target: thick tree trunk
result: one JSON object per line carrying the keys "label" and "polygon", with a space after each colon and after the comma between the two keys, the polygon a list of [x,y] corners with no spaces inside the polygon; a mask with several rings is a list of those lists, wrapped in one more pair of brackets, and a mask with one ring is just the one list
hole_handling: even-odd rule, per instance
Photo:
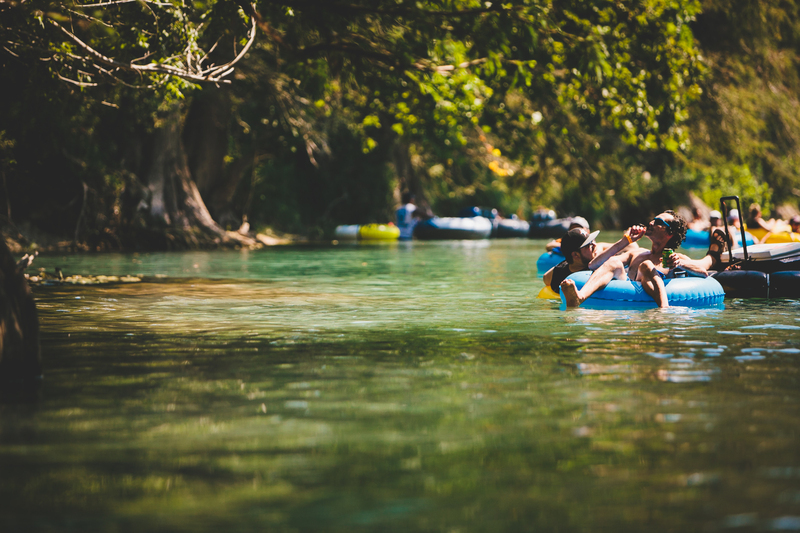
{"label": "thick tree trunk", "polygon": [[210,212],[221,226],[234,225],[238,227],[242,222],[242,206],[234,206],[234,197],[240,184],[252,162],[252,157],[240,157],[225,165],[225,159],[228,153],[232,107],[229,91],[224,89],[208,89],[193,99],[184,127],[183,137],[186,149],[188,164],[192,176]]}
{"label": "thick tree trunk", "polygon": [[149,205],[144,205],[151,222],[164,228],[174,237],[180,237],[186,240],[186,244],[198,246],[209,244],[239,244],[248,245],[255,244],[254,239],[231,232],[227,232],[216,223],[209,212],[197,187],[191,176],[181,134],[181,117],[180,108],[176,106],[165,119],[161,128],[157,129],[154,138],[150,164],[142,178],[149,192]]}

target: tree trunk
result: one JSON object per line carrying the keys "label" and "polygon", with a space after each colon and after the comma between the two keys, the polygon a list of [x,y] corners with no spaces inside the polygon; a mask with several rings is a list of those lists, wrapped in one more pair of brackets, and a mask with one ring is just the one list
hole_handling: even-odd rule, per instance
{"label": "tree trunk", "polygon": [[216,223],[209,212],[191,175],[181,135],[181,112],[179,107],[175,105],[156,132],[153,139],[153,148],[150,167],[144,173],[143,180],[149,192],[149,205],[143,205],[151,222],[162,227],[172,239],[181,238],[187,245],[200,246],[214,244],[242,244],[246,245],[255,244],[254,240],[248,237],[226,231]]}
{"label": "tree trunk", "polygon": [[200,193],[205,200],[209,211],[221,226],[231,225],[240,226],[243,217],[242,206],[234,205],[234,197],[241,182],[252,163],[252,157],[242,155],[226,166],[225,161],[228,151],[232,113],[232,104],[228,89],[207,89],[193,99],[185,122],[183,135],[189,168]]}

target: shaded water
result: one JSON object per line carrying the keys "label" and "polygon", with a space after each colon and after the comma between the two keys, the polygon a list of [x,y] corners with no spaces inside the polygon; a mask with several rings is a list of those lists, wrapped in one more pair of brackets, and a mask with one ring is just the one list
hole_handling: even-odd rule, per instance
{"label": "shaded water", "polygon": [[36,404],[0,404],[0,531],[728,531],[800,530],[800,301],[728,300],[723,310],[559,311],[558,302],[534,298],[542,286],[534,267],[544,241],[419,242],[372,246],[272,249],[254,252],[232,252],[42,257],[34,264],[71,273],[147,276],[142,284],[35,288],[43,331],[45,381]]}

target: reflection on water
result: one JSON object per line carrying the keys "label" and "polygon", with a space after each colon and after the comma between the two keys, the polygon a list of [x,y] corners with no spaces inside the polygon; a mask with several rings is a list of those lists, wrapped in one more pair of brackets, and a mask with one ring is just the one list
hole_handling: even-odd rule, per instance
{"label": "reflection on water", "polygon": [[724,310],[558,311],[558,302],[535,299],[541,285],[534,268],[544,242],[522,240],[284,249],[249,252],[57,257],[36,259],[40,266],[72,273],[146,276],[142,284],[36,288],[42,324],[46,378],[37,404],[0,404],[1,531],[599,531],[800,530],[800,339],[799,301],[728,300]]}

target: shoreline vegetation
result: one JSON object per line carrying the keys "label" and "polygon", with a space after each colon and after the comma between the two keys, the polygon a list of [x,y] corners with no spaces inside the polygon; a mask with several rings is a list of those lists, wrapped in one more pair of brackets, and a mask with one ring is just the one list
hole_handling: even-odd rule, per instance
{"label": "shoreline vegetation", "polygon": [[310,243],[309,239],[302,235],[283,233],[268,229],[257,232],[249,232],[245,233],[229,231],[225,232],[225,238],[197,240],[181,239],[172,239],[175,246],[164,249],[160,247],[147,248],[146,243],[141,242],[134,246],[111,249],[91,249],[85,242],[77,243],[38,231],[33,232],[34,238],[29,238],[15,228],[11,231],[5,229],[3,237],[7,245],[13,254],[40,253],[88,253],[121,252],[182,251],[194,249],[259,249],[267,247]]}
{"label": "shoreline vegetation", "polygon": [[[84,242],[78,243],[74,241],[64,240],[37,230],[31,230],[32,238],[28,238],[19,228],[3,228],[3,236],[7,246],[13,254],[44,253],[48,254],[61,253],[145,252],[162,251],[183,251],[195,249],[213,250],[232,249],[259,249],[287,245],[337,243],[333,235],[326,235],[316,238],[310,238],[306,235],[285,233],[268,228],[264,228],[259,231],[251,231],[247,225],[243,225],[239,231],[226,231],[223,238],[207,239],[201,240],[187,238],[168,237],[159,243],[171,242],[174,246],[160,246],[148,247],[145,242],[138,242],[134,246],[111,249],[92,249]],[[692,210],[696,208],[706,220],[710,211],[719,206],[707,206],[695,193],[688,193],[687,202],[674,209],[687,220],[692,220]],[[778,219],[788,220],[800,212],[794,205],[786,203],[773,209]],[[604,231],[623,231],[625,227],[613,227],[597,226]],[[86,283],[91,277],[76,281],[80,276],[68,282]],[[53,277],[32,280],[33,284]]]}

